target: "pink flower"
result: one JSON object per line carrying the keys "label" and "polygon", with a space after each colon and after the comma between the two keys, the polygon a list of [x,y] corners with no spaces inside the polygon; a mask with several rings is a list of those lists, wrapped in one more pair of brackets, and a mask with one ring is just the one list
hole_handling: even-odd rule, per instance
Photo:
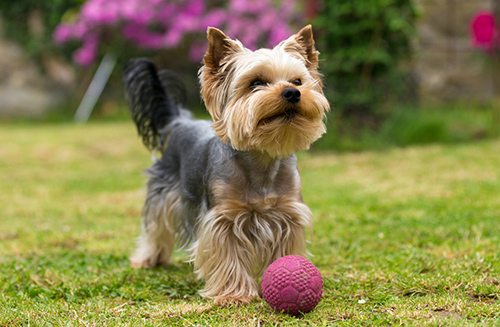
{"label": "pink flower", "polygon": [[69,40],[72,35],[72,28],[68,25],[64,24],[60,24],[55,30],[53,34],[53,38],[55,42],[55,43],[60,44],[64,43]]}
{"label": "pink flower", "polygon": [[119,6],[119,15],[122,19],[127,20],[133,20],[138,11],[139,5],[137,1],[125,1],[125,2],[120,5],[122,6]]}
{"label": "pink flower", "polygon": [[113,10],[109,10],[111,11],[106,11],[102,12],[98,18],[100,23],[104,25],[111,25],[117,22],[118,19],[117,12]]}
{"label": "pink flower", "polygon": [[88,34],[90,30],[88,22],[85,20],[78,20],[73,26],[72,36],[76,39],[82,39]]}
{"label": "pink flower", "polygon": [[234,13],[239,13],[247,11],[248,4],[247,0],[231,0],[229,6],[229,12]]}
{"label": "pink flower", "polygon": [[154,13],[153,11],[145,9],[142,10],[138,11],[137,11],[134,16],[133,19],[134,22],[138,24],[147,24],[153,21]]}
{"label": "pink flower", "polygon": [[161,23],[166,20],[170,20],[172,16],[176,13],[177,8],[173,4],[169,3],[167,3],[163,5],[157,14],[157,17],[156,17],[160,23]]}
{"label": "pink flower", "polygon": [[274,28],[270,30],[267,47],[273,47],[278,44],[282,41],[286,39],[292,34],[288,27],[284,24],[277,24]]}
{"label": "pink flower", "polygon": [[491,13],[487,12],[479,12],[472,20],[470,25],[470,29],[472,37],[472,42],[474,47],[486,50],[490,50],[494,47],[495,25],[495,21],[494,17]]}
{"label": "pink flower", "polygon": [[187,32],[191,32],[199,30],[200,22],[200,17],[193,16],[179,15],[181,16],[175,19],[179,19],[178,23],[173,24],[177,30],[178,29]]}
{"label": "pink flower", "polygon": [[86,40],[82,46],[74,52],[73,57],[74,61],[82,66],[88,66],[94,63],[96,59],[97,55],[97,50],[98,42],[97,38],[90,38]]}
{"label": "pink flower", "polygon": [[168,32],[164,37],[163,41],[163,45],[167,48],[171,48],[178,44],[181,40],[183,35],[181,29],[171,28]]}
{"label": "pink flower", "polygon": [[215,9],[211,11],[206,15],[202,24],[204,29],[205,29],[209,26],[214,27],[218,27],[224,23],[227,19],[227,14],[224,10],[220,9]]}
{"label": "pink flower", "polygon": [[279,20],[279,16],[277,12],[275,11],[269,11],[260,16],[259,21],[260,22],[258,22],[263,29],[269,30],[273,28],[277,20]]}
{"label": "pink flower", "polygon": [[198,16],[202,14],[205,9],[205,8],[204,4],[202,0],[192,0],[187,6],[183,8],[185,10],[183,10],[186,15],[194,16]]}
{"label": "pink flower", "polygon": [[292,15],[294,10],[296,6],[296,2],[292,0],[283,0],[281,4],[280,12],[281,10],[282,15],[286,15],[287,16]]}
{"label": "pink flower", "polygon": [[250,29],[247,29],[239,38],[242,43],[249,49],[253,51],[254,51],[258,48],[259,34],[256,33]]}
{"label": "pink flower", "polygon": [[103,4],[100,0],[96,0],[94,1],[88,1],[83,4],[80,10],[80,15],[81,17],[85,17],[86,20],[91,21],[99,21],[99,19],[98,18],[103,10]]}
{"label": "pink flower", "polygon": [[54,42],[61,44],[71,39],[82,42],[82,46],[73,55],[75,61],[82,65],[89,65],[95,61],[101,45],[110,40],[114,42],[121,40],[129,41],[142,48],[153,49],[168,49],[178,46],[188,34],[193,42],[189,54],[190,58],[197,61],[201,58],[206,48],[206,41],[200,42],[197,38],[203,39],[208,25],[222,28],[229,37],[239,38],[250,48],[254,49],[263,45],[262,42],[273,45],[287,37],[289,25],[296,22],[297,18],[293,11],[297,0],[191,0],[86,0],[82,5],[76,21],[72,24],[62,23],[53,33]]}

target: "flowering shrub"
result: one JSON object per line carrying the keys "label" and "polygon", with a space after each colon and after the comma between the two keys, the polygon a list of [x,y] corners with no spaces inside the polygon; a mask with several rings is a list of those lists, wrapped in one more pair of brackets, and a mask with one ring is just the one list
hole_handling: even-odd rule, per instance
{"label": "flowering shrub", "polygon": [[485,11],[481,11],[476,14],[471,21],[470,27],[470,31],[472,39],[472,46],[476,48],[484,50],[489,52],[495,49],[498,45],[500,41],[499,28],[495,26],[495,19],[493,14]]}
{"label": "flowering shrub", "polygon": [[[252,49],[262,46],[272,47],[291,34],[290,24],[302,20],[296,9],[296,0],[284,0],[278,6],[274,0],[176,0],[87,0],[82,6],[74,23],[61,23],[54,32],[53,37],[56,44],[64,44],[71,40],[80,41],[82,46],[73,53],[73,60],[84,66],[94,63],[101,46],[112,39],[119,39],[131,42],[142,49],[170,49],[178,46],[187,35],[203,36],[208,26],[221,28],[229,36],[240,39],[246,46]],[[192,60],[200,61],[206,47],[201,37],[192,43],[189,55]]]}

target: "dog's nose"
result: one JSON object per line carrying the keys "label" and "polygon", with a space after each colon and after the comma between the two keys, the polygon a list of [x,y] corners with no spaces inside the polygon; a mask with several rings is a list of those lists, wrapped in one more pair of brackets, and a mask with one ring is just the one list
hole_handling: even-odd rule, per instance
{"label": "dog's nose", "polygon": [[291,103],[295,103],[299,101],[301,96],[301,94],[299,90],[295,88],[285,88],[287,89],[283,90],[282,95],[287,101]]}

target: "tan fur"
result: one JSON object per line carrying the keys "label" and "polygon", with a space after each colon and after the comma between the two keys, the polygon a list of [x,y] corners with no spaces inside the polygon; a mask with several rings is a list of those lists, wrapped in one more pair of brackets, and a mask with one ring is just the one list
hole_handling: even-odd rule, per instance
{"label": "tan fur", "polygon": [[243,187],[237,183],[233,185],[219,182],[214,185],[213,191],[217,202],[216,206],[204,215],[198,230],[199,237],[192,247],[193,261],[199,277],[205,279],[206,283],[201,295],[208,298],[212,298],[218,304],[226,304],[230,302],[240,302],[247,303],[253,299],[258,298],[258,287],[256,279],[262,276],[263,270],[271,263],[281,257],[293,254],[307,256],[306,248],[305,229],[310,229],[312,222],[312,213],[300,198],[300,182],[296,180],[293,185],[285,195],[279,195],[275,192],[271,192],[264,197]]}
{"label": "tan fur", "polygon": [[[231,40],[220,31],[215,29],[209,29],[208,36],[210,45],[204,59],[205,65],[200,69],[201,93],[207,108],[213,118],[215,134],[225,143],[231,142],[231,146],[240,151],[259,150],[277,158],[288,157],[294,152],[306,149],[326,131],[323,121],[325,114],[329,109],[329,104],[323,93],[321,80],[318,71],[318,52],[314,48],[314,41],[312,37],[312,29],[308,26],[281,43],[273,49],[261,49],[253,52],[243,47],[239,41]],[[294,86],[302,93],[302,99],[296,104],[297,116],[294,120],[269,119],[287,110],[290,106],[282,97],[283,89]],[[268,84],[253,89],[249,88],[251,82],[257,78]],[[297,87],[291,83],[299,78],[303,84]]]}
{"label": "tan fur", "polygon": [[182,208],[180,193],[176,184],[174,187],[163,192],[155,193],[149,192],[149,195],[144,206],[141,232],[137,244],[137,249],[130,258],[131,266],[136,268],[143,267],[145,268],[160,265],[167,264],[175,246],[174,238],[175,226],[175,222],[179,215]]}
{"label": "tan fur", "polygon": [[311,25],[308,25],[301,30],[295,35],[283,42],[280,46],[287,52],[292,53],[297,53],[301,55],[306,61],[305,63],[307,68],[310,70],[317,70],[318,68],[319,53],[314,47],[315,42],[314,42]]}

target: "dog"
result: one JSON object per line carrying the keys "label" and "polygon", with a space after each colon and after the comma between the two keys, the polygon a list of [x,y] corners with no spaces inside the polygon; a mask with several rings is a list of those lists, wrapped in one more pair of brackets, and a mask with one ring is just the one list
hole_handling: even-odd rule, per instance
{"label": "dog", "polygon": [[323,85],[318,68],[318,52],[315,48],[312,27],[308,25],[272,49],[249,50],[239,41],[230,38],[218,29],[209,27],[207,33],[209,45],[199,72],[202,99],[213,121],[196,120],[165,88],[166,84],[181,84],[174,82],[166,83],[163,76],[172,74],[161,72],[147,59],[132,59],[124,68],[123,77],[127,103],[145,147],[162,154],[146,172],[149,178],[145,202],[142,213],[142,227],[135,253],[130,258],[132,267],[150,267],[167,264],[175,247],[187,248],[197,276],[206,281],[200,295],[214,301],[216,305],[246,304],[259,297],[258,280],[270,263],[286,255],[308,256],[306,248],[306,230],[312,230],[312,213],[302,200],[301,183],[294,152],[306,149],[326,131],[324,120],[330,106],[323,92]]}

